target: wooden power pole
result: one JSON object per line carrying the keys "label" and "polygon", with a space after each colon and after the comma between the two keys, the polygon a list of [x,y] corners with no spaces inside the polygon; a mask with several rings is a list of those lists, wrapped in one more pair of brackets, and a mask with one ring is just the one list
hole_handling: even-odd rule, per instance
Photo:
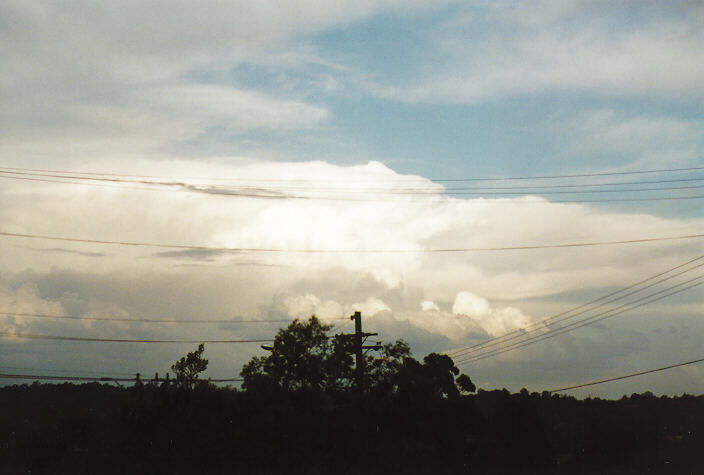
{"label": "wooden power pole", "polygon": [[365,339],[370,336],[375,336],[379,333],[364,333],[362,330],[362,321],[361,312],[355,310],[355,313],[349,318],[355,322],[354,344],[355,350],[355,358],[356,382],[357,390],[361,395],[364,391],[364,350],[370,349],[375,350],[381,350],[381,344],[373,345],[364,345]]}

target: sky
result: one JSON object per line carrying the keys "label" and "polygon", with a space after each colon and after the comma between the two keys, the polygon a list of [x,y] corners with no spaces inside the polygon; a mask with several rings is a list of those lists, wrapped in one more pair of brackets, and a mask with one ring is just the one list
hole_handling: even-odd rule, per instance
{"label": "sky", "polygon": [[[0,373],[117,376],[162,373],[196,344],[154,344],[27,339],[22,334],[110,339],[203,340],[269,339],[288,320],[316,315],[343,331],[351,331],[348,316],[361,310],[366,331],[378,332],[380,341],[407,340],[418,358],[430,352],[449,352],[480,388],[543,391],[702,358],[704,302],[701,284],[704,224],[704,6],[699,2],[540,0],[535,2],[406,0],[348,1],[52,2],[3,0],[0,11]],[[644,391],[670,395],[704,392],[704,365],[693,365],[570,392],[576,396],[614,397]],[[258,343],[205,344],[211,378],[234,378],[251,356],[265,354]],[[530,344],[494,355],[497,346],[462,350],[508,333],[514,344],[531,337]],[[170,319],[182,322],[156,323],[128,321]]]}

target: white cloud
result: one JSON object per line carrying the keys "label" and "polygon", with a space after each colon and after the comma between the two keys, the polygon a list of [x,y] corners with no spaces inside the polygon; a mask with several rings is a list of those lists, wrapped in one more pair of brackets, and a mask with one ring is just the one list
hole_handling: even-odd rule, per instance
{"label": "white cloud", "polygon": [[373,297],[369,297],[363,302],[358,302],[351,305],[353,311],[360,311],[364,316],[372,317],[377,314],[383,312],[391,311],[390,307],[380,299]]}
{"label": "white cloud", "polygon": [[[177,3],[159,1],[144,3],[126,0],[100,4],[81,1],[65,3],[38,1],[0,3],[0,57],[4,66],[0,72],[0,139],[0,158],[20,155],[26,159],[105,156],[109,160],[116,150],[125,155],[161,158],[165,148],[190,141],[199,154],[206,155],[210,141],[225,140],[214,136],[213,129],[226,136],[262,129],[279,133],[318,125],[330,115],[326,107],[308,102],[305,95],[281,88],[267,93],[240,87],[233,82],[232,70],[248,58],[257,59],[297,38],[385,11],[401,8],[405,11],[435,7],[431,2],[326,2],[214,1]],[[217,86],[208,80],[224,71],[226,79]],[[296,60],[310,62],[310,55]]]}
{"label": "white cloud", "polygon": [[395,311],[392,316],[397,322],[406,322],[420,331],[425,331],[432,335],[438,335],[444,337],[453,345],[461,345],[466,344],[470,341],[474,341],[487,338],[488,334],[475,320],[465,315],[442,311],[438,307],[419,311],[407,309]]}
{"label": "white cloud", "polygon": [[424,311],[435,311],[439,312],[440,310],[438,306],[435,302],[426,300],[421,302],[421,310]]}
{"label": "white cloud", "polygon": [[487,300],[472,293],[467,291],[463,291],[458,293],[452,308],[452,312],[456,314],[462,314],[470,316],[482,317],[492,312]]}
{"label": "white cloud", "polygon": [[302,296],[288,297],[284,302],[287,313],[294,318],[302,319],[306,319],[311,316],[314,315],[322,320],[337,319],[342,318],[343,308],[339,303],[330,300],[322,301],[316,296],[312,294],[300,295]]}
{"label": "white cloud", "polygon": [[[684,241],[676,248],[666,243],[649,243],[630,247],[604,246],[577,253],[555,250],[503,253],[424,254],[411,251],[432,248],[500,247],[521,244],[602,241],[696,233],[702,220],[661,218],[642,213],[613,213],[578,204],[552,204],[535,197],[491,200],[439,197],[378,197],[368,193],[356,194],[351,184],[365,178],[376,187],[391,190],[408,186],[408,179],[379,164],[345,167],[318,162],[281,164],[260,162],[208,166],[194,162],[164,162],[151,164],[138,161],[125,169],[142,174],[229,177],[243,179],[254,177],[306,178],[327,188],[340,186],[332,195],[355,198],[364,197],[364,201],[273,199],[252,199],[216,195],[23,182],[8,184],[2,190],[3,205],[0,215],[4,229],[19,232],[72,236],[79,228],[83,237],[134,241],[197,244],[225,247],[338,250],[343,249],[410,251],[402,253],[338,253],[258,255],[251,256],[266,263],[296,266],[307,273],[338,266],[373,276],[391,290],[416,282],[432,282],[432,301],[451,301],[462,287],[470,287],[480,295],[505,300],[558,293],[578,285],[593,285],[600,281],[605,267],[626,267],[639,274],[652,266],[654,253],[668,262],[693,250],[695,243]],[[42,260],[36,260],[31,251],[22,250],[22,261],[45,268]],[[92,259],[56,254],[58,262],[79,262]],[[627,273],[609,273],[612,284],[624,283]],[[85,169],[110,169],[104,163],[96,162]],[[112,260],[108,255],[105,265],[110,269]],[[219,256],[222,263],[233,257]],[[265,185],[276,189],[275,181]],[[66,247],[85,250],[81,245]],[[428,183],[417,177],[415,183]]]}
{"label": "white cloud", "polygon": [[531,318],[523,314],[519,309],[512,307],[507,307],[500,309],[496,309],[492,308],[487,300],[468,291],[462,291],[457,294],[451,311],[455,314],[468,316],[492,337],[500,336],[518,329],[524,328],[531,322]]}
{"label": "white cloud", "polygon": [[290,128],[306,128],[327,118],[328,112],[325,108],[315,106],[298,101],[274,98],[257,92],[219,86],[187,85],[175,85],[142,91],[141,103],[152,104],[151,108],[162,109],[164,119],[175,116],[193,122],[192,128],[197,130],[199,126],[204,129],[209,125],[216,125],[238,131],[261,128],[283,129]]}
{"label": "white cloud", "polygon": [[258,48],[274,45],[291,38],[320,31],[339,24],[349,23],[385,10],[402,8],[406,11],[427,8],[437,2],[418,1],[412,2],[387,1],[345,2],[299,0],[284,3],[269,1],[246,1],[224,2],[218,0],[202,2],[180,2],[155,1],[147,3],[123,0],[99,5],[83,1],[61,4],[46,1],[24,2],[3,2],[2,11],[5,53],[23,67],[15,70],[15,81],[28,77],[36,78],[38,72],[50,72],[54,75],[69,74],[72,67],[78,72],[107,70],[125,79],[156,79],[187,69],[195,63],[207,63],[216,59],[234,59],[256,53]]}

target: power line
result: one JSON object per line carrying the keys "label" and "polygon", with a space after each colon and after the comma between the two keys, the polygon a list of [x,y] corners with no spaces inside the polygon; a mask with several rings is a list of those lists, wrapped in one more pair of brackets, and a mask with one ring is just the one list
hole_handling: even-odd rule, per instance
{"label": "power line", "polygon": [[[38,182],[113,188],[155,192],[192,193],[237,198],[277,200],[326,201],[343,202],[362,202],[366,203],[383,201],[388,202],[405,202],[406,200],[392,199],[388,197],[354,198],[344,196],[311,196],[291,194],[274,189],[252,189],[252,191],[242,190],[203,188],[195,185],[179,184],[160,184],[160,186],[178,186],[182,188],[158,188],[129,186],[100,183],[90,183],[25,177],[9,176],[0,174],[0,179],[9,179]],[[484,195],[496,195],[491,204],[502,205],[561,204],[616,203],[623,203],[695,200],[704,199],[704,195],[641,197],[598,199],[537,200],[525,200],[505,202],[499,199],[515,196],[523,196],[533,194],[529,192],[508,193],[460,192],[438,190],[425,192],[407,192],[381,191],[374,194],[385,196],[389,195],[402,197],[406,196],[415,197],[421,196],[429,198],[448,198],[456,196],[476,196],[480,198]],[[683,189],[683,187],[662,188],[648,190],[621,190],[625,192],[630,192],[677,189]],[[570,194],[611,192],[616,190],[595,190],[591,191],[568,192]],[[541,194],[567,193],[555,191]],[[317,190],[308,190],[309,193]]]}
{"label": "power line", "polygon": [[[618,189],[584,190],[576,191],[566,191],[562,190],[558,191],[553,190],[543,191],[540,192],[541,195],[551,194],[587,194],[610,193],[644,192],[659,191],[668,191],[690,189],[700,189],[704,187],[699,185],[691,185],[689,186],[666,187],[648,188]],[[523,191],[480,191],[472,192],[468,191],[456,192],[451,191],[444,194],[459,195],[489,195],[493,196],[510,195],[523,195],[530,194]]]}
{"label": "power line", "polygon": [[[538,185],[509,185],[497,187],[490,187],[480,186],[444,188],[444,190],[460,191],[485,190],[537,189],[564,188],[600,187],[611,186],[694,182],[704,181],[702,177],[686,178],[650,180],[584,183]],[[6,170],[17,170],[10,168],[0,168],[0,173],[16,175],[63,178],[81,180],[108,180],[106,179],[80,175],[86,175],[86,173],[78,172],[52,172],[56,173],[64,173],[68,175],[56,175],[41,173],[26,173]],[[178,179],[178,182],[156,182],[141,180],[110,179],[110,181],[116,181],[128,183],[141,183],[171,185],[178,185],[190,180],[203,180],[199,178],[186,178],[160,177],[164,179]],[[384,191],[379,188],[338,188],[316,188],[317,190],[336,191],[352,190],[362,192]],[[432,182],[424,179],[419,183],[423,188],[416,187],[410,188],[396,188],[393,190],[404,191],[423,190],[432,191],[426,186]],[[289,186],[283,187],[277,184],[282,182],[278,180],[275,188],[289,190],[311,190],[310,186]],[[239,189],[261,189],[261,186],[239,185]],[[214,177],[209,180],[217,181],[228,180],[227,178]],[[344,181],[339,183],[347,184],[356,182]],[[120,175],[130,177],[138,177],[134,175]],[[324,183],[335,183],[325,179]],[[390,180],[386,182],[394,185],[394,181]],[[206,185],[200,181],[199,186]],[[148,178],[151,176],[145,176],[141,178]]]}
{"label": "power line", "polygon": [[[0,379],[18,379],[41,380],[75,381],[90,382],[136,382],[136,377],[131,378],[117,377],[91,377],[69,376],[40,375],[18,374],[10,374],[0,373]],[[244,380],[241,378],[209,378],[202,381],[215,383],[230,382],[240,382]],[[140,381],[145,382],[164,382],[164,379],[148,379],[140,378]]]}
{"label": "power line", "polygon": [[478,361],[501,354],[536,343],[603,320],[663,299],[698,286],[704,284],[704,282],[699,282],[673,292],[653,298],[655,296],[700,279],[704,278],[704,276],[700,276],[640,298],[628,303],[619,306],[555,329],[541,335],[531,337],[511,344],[507,346],[489,350],[476,355],[469,355],[462,359],[458,360],[458,363]]}
{"label": "power line", "polygon": [[704,181],[704,178],[686,178],[682,179],[652,180],[627,181],[623,182],[604,182],[592,183],[570,184],[533,185],[510,186],[496,187],[477,187],[445,188],[445,190],[456,191],[470,191],[475,190],[479,191],[490,190],[509,190],[516,189],[529,190],[542,189],[565,188],[601,187],[652,184],[677,183],[694,182]]}
{"label": "power line", "polygon": [[694,360],[685,362],[649,370],[638,372],[616,377],[580,384],[561,388],[548,391],[549,393],[553,393],[600,384],[608,382],[620,380],[642,375],[648,374],[693,364],[703,362],[704,358]]}
{"label": "power line", "polygon": [[107,382],[134,382],[136,378],[112,377],[98,377],[76,376],[45,375],[14,374],[10,374],[0,373],[0,379],[26,379],[33,380],[66,381],[71,381],[94,382],[100,381]]}
{"label": "power line", "polygon": [[[15,316],[32,318],[62,319],[92,321],[123,322],[148,323],[146,324],[160,323],[197,324],[260,324],[283,323],[291,323],[292,319],[256,320],[223,320],[225,319],[203,320],[171,319],[128,318],[124,317],[91,317],[68,315],[56,315],[46,314],[24,313],[0,310],[0,315],[3,314],[7,317]],[[343,318],[325,319],[328,320],[347,320]]]}
{"label": "power line", "polygon": [[0,337],[26,339],[50,340],[67,341],[93,342],[130,343],[153,343],[176,344],[197,344],[201,343],[218,344],[257,343],[262,343],[275,341],[272,339],[254,339],[232,340],[168,340],[146,339],[127,339],[101,338],[66,336],[59,336],[21,333],[7,332],[0,332]]}
{"label": "power line", "polygon": [[459,364],[478,361],[511,351],[561,335],[565,333],[621,314],[685,291],[703,284],[704,282],[699,282],[655,298],[654,296],[681,286],[690,282],[704,278],[704,276],[700,276],[695,278],[649,295],[631,302],[584,319],[550,331],[545,334],[536,336],[501,348],[465,358],[457,361],[454,363]]}
{"label": "power line", "polygon": [[[381,188],[353,188],[347,187],[325,188],[306,186],[290,186],[272,185],[271,190],[276,191],[295,191],[316,192],[349,193],[408,194],[432,194],[458,192],[457,194],[470,194],[474,192],[503,191],[495,194],[509,194],[509,190],[533,190],[537,189],[548,190],[555,188],[583,188],[604,187],[622,185],[632,185],[678,183],[704,181],[704,177],[693,178],[661,180],[651,180],[616,182],[525,186],[481,187],[460,187],[439,189],[435,188],[428,188],[427,183],[423,183],[423,187],[385,189]],[[153,186],[203,187],[208,185],[203,183],[191,184],[184,181],[157,182],[148,180],[143,180],[81,176],[73,174],[46,174],[30,172],[7,171],[0,168],[0,174],[4,174],[8,178],[20,178],[15,175],[61,179],[148,185]],[[565,191],[559,192],[572,194],[581,193],[613,192],[664,191],[682,189],[702,188],[699,186],[662,187],[641,189],[605,190],[591,190],[569,192]],[[231,185],[233,191],[262,191],[262,186],[253,186]],[[529,194],[522,191],[513,194]],[[557,193],[554,191],[546,191],[542,193]],[[68,183],[79,184],[77,181]],[[136,188],[144,190],[150,188]],[[221,185],[209,185],[215,187]],[[223,191],[227,189],[219,188]]]}
{"label": "power line", "polygon": [[[301,199],[305,200],[314,198],[302,196],[287,196],[279,194],[250,193],[242,192],[214,193],[214,191],[205,189],[198,189],[194,187],[183,189],[156,189],[148,186],[142,187],[126,186],[113,184],[99,183],[90,183],[65,181],[49,179],[9,176],[0,174],[0,178],[48,183],[52,183],[76,185],[84,185],[88,186],[147,191],[174,192],[181,193],[186,192],[190,193],[223,195],[235,197],[273,199]],[[341,198],[315,198],[325,200],[323,199],[354,201],[373,201],[371,200],[352,200]],[[176,184],[169,184],[173,186]]]}
{"label": "power line", "polygon": [[[659,273],[614,292],[608,294],[568,310],[530,324],[523,328],[515,330],[506,334],[487,340],[468,347],[456,349],[446,353],[453,357],[465,356],[471,353],[485,350],[490,347],[500,345],[517,338],[521,338],[530,333],[545,328],[546,325],[550,325],[568,320],[587,312],[592,311],[661,283],[679,276],[683,274],[704,266],[704,263],[697,265],[668,277],[658,280],[652,284],[610,300],[607,299],[626,292],[643,284],[700,260],[704,259],[703,255]],[[604,303],[594,306],[593,304],[604,301]],[[577,313],[572,313],[578,310],[582,310]]]}
{"label": "power line", "polygon": [[[0,170],[0,178],[23,179],[58,183],[99,185],[101,183],[85,183],[89,182],[107,182],[115,184],[130,184],[147,185],[147,187],[128,187],[120,186],[116,188],[159,191],[186,191],[202,193],[228,194],[232,196],[259,197],[277,197],[277,193],[291,192],[320,193],[337,193],[345,195],[356,194],[399,195],[520,195],[532,194],[528,190],[543,190],[540,194],[572,194],[619,193],[665,191],[692,189],[702,189],[699,185],[660,187],[650,188],[598,189],[564,191],[568,189],[606,187],[620,185],[634,185],[674,183],[704,181],[704,178],[694,178],[670,180],[654,180],[608,183],[543,185],[537,186],[475,187],[446,188],[440,189],[428,188],[426,184],[421,188],[384,189],[339,187],[335,188],[312,188],[311,186],[297,187],[275,185],[271,186],[234,186],[226,189],[219,185],[193,184],[185,182],[159,182],[143,180],[31,173]],[[280,198],[312,198],[308,196],[283,194]],[[149,188],[154,186],[163,187],[178,187],[179,190],[165,190],[161,188]],[[41,177],[49,179],[31,178],[27,177]],[[56,181],[61,180],[80,180],[78,181]],[[558,187],[563,190],[553,190]],[[268,196],[265,192],[272,193]]]}
{"label": "power line", "polygon": [[[695,200],[704,199],[704,195],[689,195],[691,196],[665,197],[648,197],[634,198],[612,199],[601,199],[579,200],[567,200],[549,201],[548,204],[556,204],[603,203],[630,202],[643,202],[666,201]],[[533,204],[541,203],[541,201],[521,201],[511,204],[526,204],[535,203]]]}
{"label": "power line", "polygon": [[534,176],[521,176],[494,178],[461,178],[434,180],[433,181],[445,182],[478,181],[497,181],[520,180],[550,179],[567,178],[580,178],[606,176],[616,176],[659,173],[663,173],[704,170],[704,167],[689,167],[685,168],[656,169],[636,171],[610,172],[589,173],[577,174],[550,175]]}
{"label": "power line", "polygon": [[[70,370],[60,369],[38,368],[17,367],[11,366],[0,366],[0,369],[6,369],[24,371],[31,371],[54,372],[65,372],[83,374],[94,374],[99,371],[92,371]],[[133,372],[120,372],[115,374],[126,375],[133,375],[137,373]]]}
{"label": "power line", "polygon": [[187,245],[123,241],[101,240],[19,233],[13,233],[0,231],[0,236],[95,244],[130,246],[135,247],[149,247],[175,249],[209,251],[227,253],[252,253],[256,252],[269,253],[292,253],[309,254],[313,253],[350,254],[386,254],[445,253],[468,252],[502,251],[547,249],[560,248],[589,247],[595,246],[629,244],[703,238],[704,234],[697,234],[611,241],[602,241],[538,245],[530,245],[495,247],[410,249],[299,249],[265,248],[225,247],[216,247],[197,245]]}
{"label": "power line", "polygon": [[[451,178],[429,178],[434,182],[454,182],[487,181],[533,180],[552,179],[577,178],[608,176],[616,176],[679,172],[704,170],[704,167],[685,167],[683,168],[674,168],[656,169],[632,171],[567,174],[522,176],[504,177],[473,177]],[[200,177],[190,177],[159,175],[145,175],[72,171],[44,169],[9,167],[1,167],[2,169],[20,171],[50,173],[62,173],[80,175],[90,175],[116,177],[147,178],[158,179],[199,180],[256,182],[261,183],[276,183],[301,182],[310,183],[321,182],[330,183],[336,181],[323,179],[314,180],[309,178],[296,179],[248,178]],[[419,179],[414,177],[407,180],[365,180],[360,182],[406,182]],[[350,183],[355,181],[344,180],[343,183]]]}

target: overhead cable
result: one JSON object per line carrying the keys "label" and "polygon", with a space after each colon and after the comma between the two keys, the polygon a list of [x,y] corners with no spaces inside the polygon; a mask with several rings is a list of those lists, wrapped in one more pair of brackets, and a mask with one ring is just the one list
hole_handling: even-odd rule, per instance
{"label": "overhead cable", "polygon": [[[672,173],[704,170],[704,167],[684,167],[680,168],[670,168],[643,170],[584,173],[502,177],[476,177],[444,178],[430,178],[429,180],[436,182],[496,181],[529,180],[578,178],[648,174],[663,173]],[[83,172],[59,170],[11,167],[0,167],[7,170],[48,173],[67,173],[79,175],[87,175],[140,178],[169,179],[182,180],[186,179],[201,180],[219,180],[261,182],[265,183],[270,182],[303,182],[307,183],[320,182],[331,183],[329,179],[315,179],[305,178],[283,179],[261,178],[235,178],[213,177],[191,177],[156,175],[143,175],[96,172]],[[398,182],[405,182],[419,179],[411,176],[408,180],[394,180]],[[386,183],[392,180],[378,180]],[[364,182],[372,182],[376,180],[364,180]],[[350,183],[348,179],[341,182]]]}
{"label": "overhead cable", "polygon": [[[619,290],[600,297],[568,310],[532,323],[524,327],[494,338],[466,347],[453,350],[445,353],[452,357],[463,356],[473,352],[483,351],[488,347],[499,345],[511,340],[524,337],[528,333],[541,330],[546,326],[565,321],[594,310],[642,291],[661,283],[702,267],[704,263],[698,264],[675,274],[655,281],[655,282],[628,293],[624,293],[641,285],[673,272],[703,259],[703,255],[649,277]],[[593,304],[603,302],[598,305]]]}
{"label": "overhead cable", "polygon": [[575,389],[620,380],[657,372],[675,368],[698,363],[704,362],[704,358],[694,360],[685,362],[654,369],[638,372],[616,377],[570,386],[548,391],[549,393],[553,393]]}
{"label": "overhead cable", "polygon": [[[478,361],[511,351],[552,338],[582,327],[593,324],[629,311],[680,293],[703,284],[704,275],[689,280],[662,290],[628,303],[600,313],[556,329],[550,330],[546,333],[523,340],[507,346],[476,355],[472,355],[454,362],[460,364]],[[689,286],[672,291],[673,289],[689,283]],[[671,291],[671,292],[655,297],[656,295]],[[699,279],[701,282],[694,282]]]}
{"label": "overhead cable", "polygon": [[222,340],[206,340],[202,339],[196,340],[172,340],[150,339],[128,339],[106,338],[81,337],[73,336],[61,336],[7,332],[0,332],[0,337],[15,339],[27,339],[50,340],[67,341],[90,342],[128,343],[152,343],[175,344],[198,344],[202,343],[215,344],[261,343],[272,342],[274,339],[252,339],[230,340],[220,339]]}
{"label": "overhead cable", "polygon": [[[100,371],[93,371],[71,370],[60,369],[38,368],[17,367],[13,366],[0,366],[0,369],[5,369],[23,371],[27,371],[52,372],[61,372],[65,373],[67,372],[71,373],[84,374],[94,374]],[[136,372],[121,372],[117,373],[113,372],[114,374],[127,375],[134,375]]]}
{"label": "overhead cable", "polygon": [[[344,196],[357,194],[390,196],[397,195],[433,196],[444,195],[491,195],[495,196],[512,195],[529,195],[540,189],[539,194],[559,194],[568,195],[579,194],[624,193],[702,189],[700,185],[612,189],[611,186],[633,186],[704,181],[702,177],[679,179],[634,181],[602,183],[560,184],[554,185],[486,187],[455,187],[431,188],[424,182],[422,187],[404,188],[391,187],[381,188],[354,188],[347,186],[328,188],[314,187],[310,185],[302,186],[258,185],[209,185],[202,183],[191,183],[183,181],[159,181],[65,175],[29,173],[0,170],[0,178],[19,179],[55,183],[99,185],[120,185],[116,188],[159,191],[183,191],[245,197],[321,198],[317,195],[310,196],[311,193],[336,193]],[[145,185],[138,187],[128,187],[123,185]],[[303,192],[303,195],[292,194],[289,192]]]}
{"label": "overhead cable", "polygon": [[[480,187],[428,188],[428,183],[423,183],[423,187],[403,188],[353,188],[348,186],[331,188],[312,187],[308,185],[304,186],[258,185],[232,185],[228,188],[223,188],[223,185],[211,185],[215,191],[260,191],[267,190],[281,192],[295,191],[352,194],[362,193],[367,194],[430,194],[492,194],[496,195],[515,194],[531,194],[527,190],[544,190],[542,194],[567,194],[623,192],[664,191],[687,189],[698,189],[703,187],[698,185],[648,188],[638,188],[590,190],[564,191],[566,189],[586,188],[618,186],[634,186],[648,184],[665,184],[704,181],[702,177],[695,178],[597,183],[588,183],[527,186]],[[90,177],[75,175],[61,175],[5,171],[0,168],[0,174],[7,178],[23,176],[85,181],[107,182],[125,184],[133,184],[154,186],[191,187],[201,188],[208,185],[202,183],[195,184],[182,181],[157,181],[114,178]],[[564,190],[554,192],[553,188],[559,188]],[[195,191],[205,191],[201,189]]]}
{"label": "overhead cable", "polygon": [[[118,377],[91,377],[69,376],[40,375],[20,374],[10,374],[0,373],[0,379],[44,380],[69,381],[94,382],[137,382],[136,376],[132,378]],[[201,380],[205,382],[219,383],[226,382],[242,382],[243,378],[210,378]],[[139,380],[144,383],[154,383],[165,382],[165,379],[141,378]]]}
{"label": "overhead cable", "polygon": [[[393,203],[406,202],[410,199],[416,199],[418,195],[409,197],[399,196],[390,197],[353,198],[342,196],[309,196],[275,193],[270,190],[264,190],[256,192],[198,189],[192,186],[186,189],[163,188],[157,189],[153,188],[117,185],[101,183],[86,183],[22,177],[7,176],[0,174],[0,178],[48,183],[57,183],[67,185],[83,185],[107,188],[116,188],[122,190],[158,191],[178,193],[191,193],[225,197],[273,200],[322,201],[366,203]],[[516,200],[508,196],[497,196],[491,200],[491,205],[508,205],[517,206],[555,204],[625,203],[698,200],[704,199],[704,195],[669,196],[662,196],[594,199],[543,200]],[[464,193],[421,193],[428,199],[451,198]],[[477,196],[474,200],[482,199],[482,196]],[[532,193],[518,193],[526,196]],[[503,199],[510,199],[510,201],[503,201]]]}
{"label": "overhead cable", "polygon": [[0,231],[0,236],[95,244],[176,249],[209,251],[227,253],[276,253],[309,254],[313,253],[350,254],[404,254],[474,252],[497,251],[532,250],[545,249],[585,247],[670,241],[704,238],[704,234],[694,234],[674,236],[621,240],[553,244],[492,247],[444,248],[416,249],[296,249],[274,248],[224,247],[218,247],[198,245],[188,245],[161,243],[154,243],[127,241],[100,240],[92,239],[9,232]]}
{"label": "overhead cable", "polygon": [[[632,301],[571,323],[564,326],[552,329],[548,329],[546,333],[524,339],[506,346],[479,352],[479,354],[467,355],[457,361],[461,363],[481,360],[501,354],[554,337],[579,328],[599,322],[605,319],[613,317],[634,309],[685,291],[703,284],[704,282],[695,282],[704,279],[704,276],[699,276],[694,278]],[[676,291],[669,292],[673,290],[686,284],[692,284]],[[666,295],[659,295],[669,291]],[[661,296],[654,298],[657,295]]]}
{"label": "overhead cable", "polygon": [[[166,323],[189,324],[260,324],[283,323],[291,323],[293,319],[254,320],[235,320],[217,319],[199,320],[177,319],[160,319],[138,318],[116,317],[92,317],[86,316],[64,315],[46,314],[24,313],[4,310],[0,310],[0,315],[4,315],[10,317],[45,318],[50,319],[64,319],[84,321],[126,322],[153,324]],[[324,319],[327,320],[348,320],[345,318]]]}

